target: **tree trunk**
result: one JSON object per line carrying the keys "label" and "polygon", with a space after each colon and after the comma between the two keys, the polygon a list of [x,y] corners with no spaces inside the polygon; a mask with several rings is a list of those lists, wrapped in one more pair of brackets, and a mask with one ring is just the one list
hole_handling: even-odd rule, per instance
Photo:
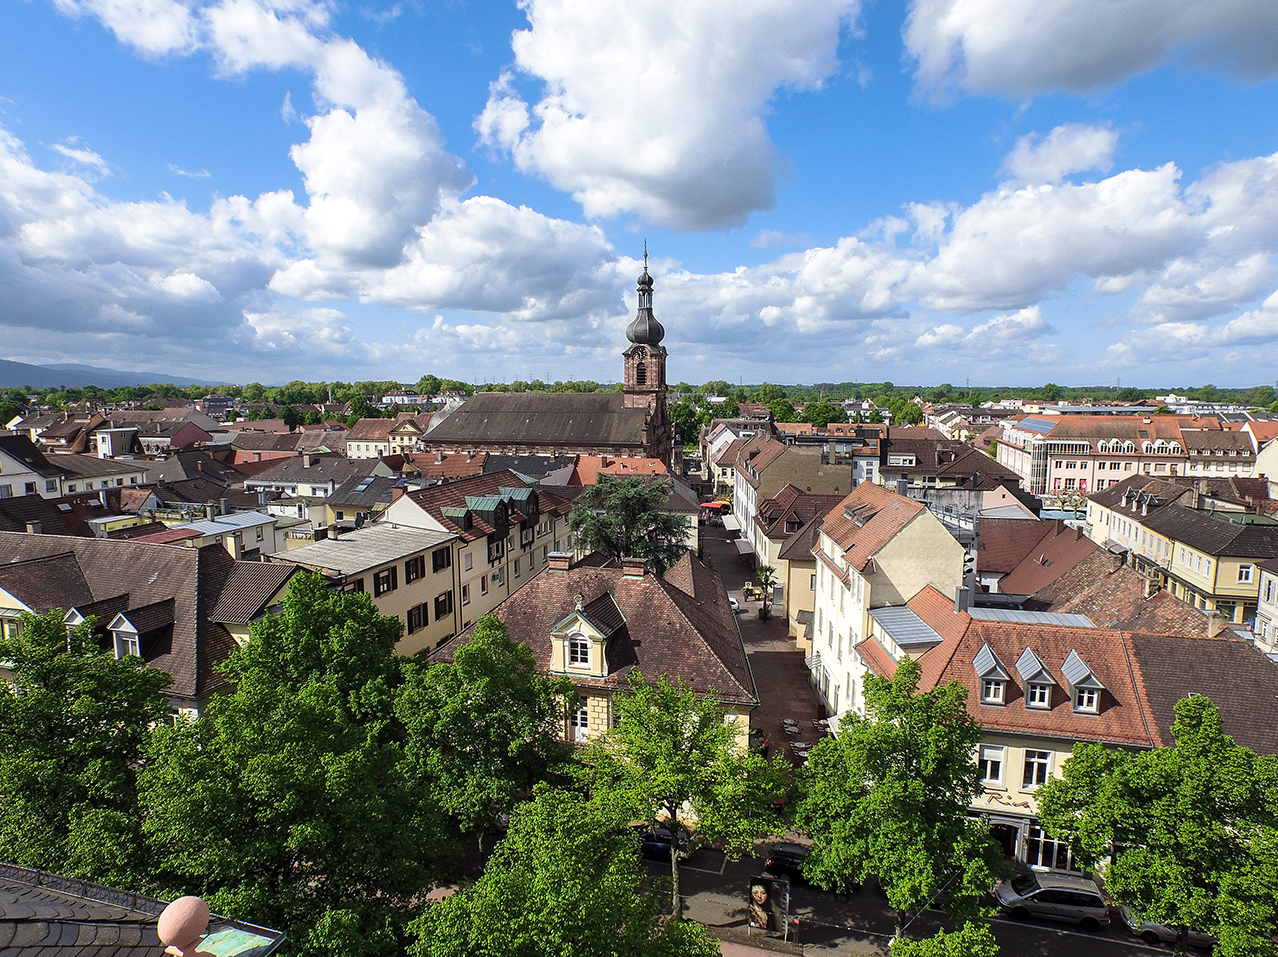
{"label": "tree trunk", "polygon": [[678,857],[678,830],[677,826],[672,830],[671,857],[672,881],[672,920],[678,921],[682,919],[682,910],[680,894],[680,869]]}
{"label": "tree trunk", "polygon": [[895,918],[893,941],[904,938],[904,929],[908,921],[909,915],[907,911],[898,910],[894,910]]}

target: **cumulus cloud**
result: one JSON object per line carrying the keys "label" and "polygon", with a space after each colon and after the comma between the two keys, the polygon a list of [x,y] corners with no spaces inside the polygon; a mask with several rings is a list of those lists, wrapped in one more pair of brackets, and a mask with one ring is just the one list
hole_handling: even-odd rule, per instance
{"label": "cumulus cloud", "polygon": [[1056,183],[1072,173],[1096,171],[1108,172],[1113,164],[1113,154],[1119,136],[1112,130],[1085,124],[1071,123],[1055,127],[1044,139],[1032,134],[1021,137],[1004,163],[1004,170],[1017,180],[1029,184]]}
{"label": "cumulus cloud", "polygon": [[1278,6],[1267,0],[1040,0],[912,0],[904,33],[907,49],[916,62],[916,83],[923,93],[937,98],[956,88],[975,93],[1020,97],[1060,90],[1080,92],[1110,87],[1175,59],[1258,79],[1278,74]]}
{"label": "cumulus cloud", "polygon": [[509,73],[494,83],[476,128],[483,143],[511,152],[518,169],[540,176],[573,195],[590,218],[635,213],[650,222],[686,231],[742,224],[752,211],[772,208],[779,160],[764,123],[769,101],[778,89],[816,88],[838,68],[837,47],[841,29],[859,15],[860,0],[787,0],[766,4],[744,4],[730,0],[687,0],[678,4],[616,0],[524,0],[531,27],[514,33],[513,46],[517,70],[543,84],[541,98],[529,106]]}

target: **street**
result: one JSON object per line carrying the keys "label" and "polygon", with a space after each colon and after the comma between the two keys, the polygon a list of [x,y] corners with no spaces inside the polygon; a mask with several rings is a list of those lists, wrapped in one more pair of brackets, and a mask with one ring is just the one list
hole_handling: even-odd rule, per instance
{"label": "street", "polygon": [[[737,617],[761,701],[750,724],[765,731],[774,750],[781,749],[795,764],[799,763],[781,726],[784,718],[794,719],[812,744],[819,738],[811,720],[823,714],[809,683],[803,657],[787,635],[786,621],[779,611],[767,622],[757,619],[758,601],[744,602],[741,587],[754,576],[752,568],[737,554],[724,528],[704,526],[700,529],[703,557],[720,573],[730,594],[741,603],[742,611]],[[797,916],[803,954],[888,954],[894,918],[885,898],[872,883],[853,895],[836,895],[795,881],[791,890],[791,918]],[[740,944],[762,943],[757,930],[752,941],[747,935],[746,896],[750,878],[763,872],[763,861],[752,856],[731,862],[719,850],[701,849],[681,868],[686,915],[731,938],[724,952],[741,953]],[[1133,938],[1121,924],[1092,934],[1072,926],[995,919],[994,931],[1004,953],[1046,957],[1066,957],[1084,952],[1093,957],[1167,952],[1167,948],[1151,947]],[[938,912],[927,912],[916,918],[908,933],[913,938],[929,936],[942,926]],[[647,862],[656,874],[663,870],[661,863]]]}

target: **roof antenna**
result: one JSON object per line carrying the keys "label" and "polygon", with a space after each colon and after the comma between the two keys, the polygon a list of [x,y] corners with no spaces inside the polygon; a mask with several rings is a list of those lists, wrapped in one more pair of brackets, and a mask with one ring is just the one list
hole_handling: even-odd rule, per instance
{"label": "roof antenna", "polygon": [[646,274],[648,265],[648,255],[647,242],[645,237],[644,242],[644,270]]}

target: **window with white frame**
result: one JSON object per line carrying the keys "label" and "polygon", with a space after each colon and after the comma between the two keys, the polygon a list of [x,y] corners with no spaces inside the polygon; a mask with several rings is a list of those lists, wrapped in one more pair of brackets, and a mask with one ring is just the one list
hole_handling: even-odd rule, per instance
{"label": "window with white frame", "polygon": [[140,657],[140,641],[137,633],[121,630],[113,631],[115,658],[120,659],[130,655]]}
{"label": "window with white frame", "polygon": [[579,742],[589,740],[588,709],[584,705],[573,712],[571,718],[572,740]]}
{"label": "window with white frame", "polygon": [[1049,709],[1051,705],[1051,685],[1042,683],[1030,683],[1027,688],[1026,701],[1027,707],[1038,709]]}
{"label": "window with white frame", "polygon": [[473,569],[473,555],[468,552],[464,555],[463,566],[464,570],[469,571]]}
{"label": "window with white frame", "polygon": [[1026,750],[1024,759],[1023,788],[1028,790],[1036,788],[1047,782],[1049,776],[1051,751]]}
{"label": "window with white frame", "polygon": [[480,591],[481,595],[487,595],[489,591],[488,576],[483,574],[480,578]]}
{"label": "window with white frame", "polygon": [[1005,701],[1005,691],[1006,681],[998,678],[987,678],[982,680],[981,689],[981,700],[983,704],[1002,705]]}
{"label": "window with white frame", "polygon": [[588,667],[590,663],[590,641],[585,635],[575,634],[569,638],[569,666]]}
{"label": "window with white frame", "polygon": [[1003,780],[1004,747],[997,746],[980,745],[978,749],[978,765],[980,770],[982,783],[989,785],[1001,785]]}
{"label": "window with white frame", "polygon": [[1240,564],[1238,570],[1237,581],[1240,583],[1250,583],[1253,577],[1254,567],[1252,564]]}
{"label": "window with white frame", "polygon": [[461,599],[462,605],[466,605],[470,603],[470,584],[463,584],[461,587]]}
{"label": "window with white frame", "polygon": [[1099,709],[1099,690],[1091,687],[1076,687],[1074,693],[1074,711],[1081,713],[1097,713]]}

